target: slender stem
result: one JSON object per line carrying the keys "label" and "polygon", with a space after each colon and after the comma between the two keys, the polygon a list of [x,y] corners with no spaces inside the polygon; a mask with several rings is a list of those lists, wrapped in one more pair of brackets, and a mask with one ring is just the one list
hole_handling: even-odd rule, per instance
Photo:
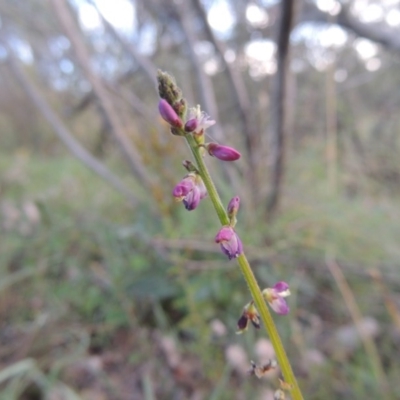
{"label": "slender stem", "polygon": [[[285,382],[291,386],[291,395],[294,400],[302,400],[303,398],[284,348],[279,334],[275,325],[271,314],[264,300],[263,296],[250,265],[244,253],[242,253],[237,259],[243,275],[246,281],[262,321],[268,333],[276,354],[277,359],[281,369]],[[197,164],[198,170],[203,180],[208,192],[208,194],[214,206],[222,225],[229,225],[229,219],[227,214],[203,159],[202,155],[198,146],[191,135],[185,135]]]}
{"label": "slender stem", "polygon": [[203,157],[199,148],[197,144],[191,135],[187,135],[185,136],[190,147],[197,164],[198,169],[200,174],[207,189],[208,194],[214,206],[219,218],[222,225],[228,225],[230,221],[216,189],[212,179],[204,162]]}

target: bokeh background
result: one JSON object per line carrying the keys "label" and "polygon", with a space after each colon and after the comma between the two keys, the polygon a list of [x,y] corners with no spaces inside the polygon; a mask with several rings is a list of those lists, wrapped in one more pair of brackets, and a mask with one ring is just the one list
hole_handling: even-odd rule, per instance
{"label": "bokeh background", "polygon": [[173,74],[191,106],[198,104],[218,123],[208,131],[211,139],[241,150],[242,158],[233,164],[206,158],[225,204],[236,194],[242,199],[237,230],[262,288],[284,279],[291,285],[290,316],[275,318],[306,399],[399,399],[400,288],[400,164],[399,160],[400,102],[400,0],[180,0],[0,0],[0,399],[49,400],[165,400],[270,399],[278,386],[276,370],[261,379],[247,375],[251,360],[261,364],[274,356],[265,332],[252,330],[236,336],[236,322],[250,296],[235,261],[228,262],[213,240],[220,226],[208,199],[190,213],[172,199],[172,188],[186,174],[180,163],[191,156],[182,138],[172,136],[157,112],[156,69],[160,68]]}

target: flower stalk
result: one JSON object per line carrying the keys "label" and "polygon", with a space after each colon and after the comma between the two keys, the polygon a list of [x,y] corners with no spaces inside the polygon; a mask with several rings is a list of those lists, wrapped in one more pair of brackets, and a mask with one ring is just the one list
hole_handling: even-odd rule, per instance
{"label": "flower stalk", "polygon": [[241,240],[235,231],[236,217],[240,203],[240,199],[237,195],[229,203],[226,210],[223,205],[203,158],[206,149],[210,155],[224,161],[234,161],[240,158],[240,153],[233,148],[215,143],[205,143],[204,130],[216,123],[198,107],[190,108],[186,116],[187,109],[186,100],[182,97],[182,93],[171,76],[159,70],[158,76],[160,100],[159,107],[161,116],[169,123],[172,134],[185,137],[195,160],[195,165],[188,161],[184,161],[184,166],[190,173],[174,188],[173,195],[178,200],[182,200],[187,210],[192,210],[197,207],[201,199],[208,195],[212,202],[222,226],[215,238],[216,243],[220,244],[222,252],[230,259],[236,258],[252,296],[253,300],[244,309],[238,324],[239,333],[245,330],[250,320],[257,329],[259,325],[259,316],[265,327],[272,344],[284,378],[285,386],[289,390],[293,400],[303,400],[302,395],[271,314],[266,303],[267,301],[274,311],[282,315],[287,314],[290,309],[283,298],[290,294],[288,283],[280,281],[272,287],[261,291],[248,261],[243,251]]}
{"label": "flower stalk", "polygon": [[[241,271],[247,284],[262,321],[267,331],[272,344],[285,381],[292,387],[290,394],[294,400],[299,400],[304,399],[302,395],[285,350],[271,314],[266,304],[262,293],[250,265],[243,251],[237,258]],[[210,175],[201,153],[199,147],[191,135],[186,135],[185,137],[189,145],[196,162],[199,173],[207,189],[208,194],[213,204],[220,221],[222,225],[229,225],[229,218]]]}

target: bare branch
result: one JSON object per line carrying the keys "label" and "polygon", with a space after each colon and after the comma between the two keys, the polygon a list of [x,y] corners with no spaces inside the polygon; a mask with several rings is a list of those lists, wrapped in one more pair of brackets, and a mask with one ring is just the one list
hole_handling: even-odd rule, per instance
{"label": "bare branch", "polygon": [[[196,38],[190,21],[187,17],[188,9],[184,9],[190,5],[184,2],[178,6],[171,0],[170,4],[173,15],[179,22],[187,44],[187,50],[190,56],[191,62],[195,71],[197,79],[196,80],[201,101],[208,113],[217,120],[219,113],[211,80],[204,71],[203,66],[198,57],[195,51]],[[236,178],[233,168],[223,163],[221,168],[226,178],[232,185],[237,192],[240,186],[238,181]],[[217,140],[224,140],[224,135],[223,131],[217,123],[212,129],[214,135]]]}
{"label": "bare branch", "polygon": [[[346,29],[351,31],[358,36],[365,38],[380,44],[389,50],[392,50],[398,53],[400,52],[400,36],[398,31],[383,24],[370,24],[362,23],[355,18],[351,13],[348,6],[341,4],[341,11],[335,16],[334,23]],[[328,24],[332,22],[330,15],[321,11],[314,5],[307,3],[303,8],[299,21],[300,22],[311,22],[324,23]]]}
{"label": "bare branch", "polygon": [[[211,79],[204,73],[203,65],[200,61],[195,51],[196,45],[196,39],[193,30],[191,21],[187,16],[188,10],[184,8],[189,6],[186,2],[182,2],[179,7],[175,5],[175,3],[171,1],[171,5],[183,32],[187,43],[187,49],[197,78],[196,80],[202,104],[206,107],[208,113],[214,118],[218,120],[219,113],[213,89]],[[224,134],[217,123],[213,128],[213,132],[217,140],[221,140],[224,138]]]}
{"label": "bare branch", "polygon": [[275,77],[272,103],[274,107],[272,111],[272,149],[271,153],[272,169],[272,186],[270,195],[267,205],[267,210],[271,216],[276,210],[279,203],[282,189],[284,170],[285,144],[286,140],[286,110],[285,106],[287,79],[287,73],[289,61],[289,43],[294,11],[294,0],[281,0],[281,14],[278,27],[277,50],[277,72]]}
{"label": "bare branch", "polygon": [[245,135],[246,145],[249,158],[252,158],[253,146],[252,142],[255,134],[253,125],[251,122],[251,117],[250,113],[251,109],[247,89],[239,72],[232,64],[227,62],[225,58],[225,47],[222,42],[217,39],[213,31],[207,21],[207,14],[200,0],[192,0],[195,8],[202,21],[205,33],[208,39],[213,45],[218,54],[226,72],[231,88],[232,93],[234,97],[244,129],[243,132]]}
{"label": "bare branch", "polygon": [[126,135],[119,118],[116,112],[112,101],[101,79],[94,74],[90,66],[90,57],[82,39],[79,33],[79,29],[65,0],[51,0],[57,16],[67,36],[70,40],[75,51],[77,59],[99,100],[101,106],[109,122],[116,139],[135,176],[138,178],[139,182],[144,183],[148,188],[152,188],[152,180],[148,172],[144,167],[140,155],[135,147],[131,143]]}
{"label": "bare branch", "polygon": [[157,69],[154,65],[151,60],[139,53],[133,45],[123,38],[118,34],[113,26],[105,19],[103,15],[98,8],[97,4],[92,0],[87,0],[97,11],[108,33],[112,35],[121,45],[124,50],[134,58],[140,68],[146,75],[150,80],[153,84],[155,90],[156,88],[156,83]]}
{"label": "bare branch", "polygon": [[74,137],[67,128],[52,110],[48,103],[38,90],[30,81],[26,74],[20,66],[18,61],[13,57],[12,53],[9,49],[8,61],[10,69],[23,88],[26,93],[52,127],[57,135],[75,157],[126,197],[132,204],[137,204],[138,200],[131,190],[129,190],[121,180],[115,175],[102,163],[88,152]]}
{"label": "bare branch", "polygon": [[237,107],[239,116],[242,123],[243,132],[249,165],[247,172],[250,184],[253,189],[251,192],[256,203],[258,196],[258,182],[256,181],[257,161],[256,152],[258,139],[256,135],[257,131],[251,112],[250,102],[247,89],[240,73],[232,64],[227,62],[225,58],[225,47],[222,42],[217,39],[213,31],[207,21],[207,14],[200,0],[193,0],[194,7],[202,21],[205,33],[208,39],[213,45],[220,59],[224,66],[224,70],[227,76],[231,91]]}

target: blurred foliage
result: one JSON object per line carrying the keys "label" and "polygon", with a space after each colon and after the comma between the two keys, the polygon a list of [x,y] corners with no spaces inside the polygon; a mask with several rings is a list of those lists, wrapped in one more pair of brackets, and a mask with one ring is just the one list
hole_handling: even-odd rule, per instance
{"label": "blurred foliage", "polygon": [[[81,29],[96,70],[112,87],[109,92],[130,141],[135,145],[149,174],[156,176],[155,185],[147,189],[131,175],[115,143],[103,111],[96,99],[86,99],[91,88],[46,1],[6,0],[0,3],[0,13],[10,41],[20,39],[20,50],[29,44],[32,58],[23,64],[24,71],[78,140],[116,174],[138,196],[138,205],[133,205],[71,157],[13,77],[0,53],[0,394],[1,400],[72,399],[211,399],[269,399],[276,381],[268,378],[259,380],[246,374],[250,359],[259,362],[266,347],[264,331],[250,330],[241,336],[235,334],[237,320],[249,296],[235,261],[228,262],[213,241],[219,227],[209,200],[190,214],[172,200],[171,189],[185,173],[180,164],[188,155],[183,139],[171,136],[156,114],[157,94],[143,67],[107,29]],[[266,219],[264,200],[269,189],[269,172],[272,72],[257,74],[262,68],[246,59],[246,45],[260,37],[270,42],[277,18],[276,2],[259,2],[269,16],[266,26],[256,27],[246,21],[245,2],[229,2],[238,20],[230,36],[220,39],[236,55],[235,61],[251,100],[251,115],[259,140],[255,150],[258,188],[263,201],[254,204],[242,124],[221,63],[209,78],[220,113],[218,121],[230,143],[243,152],[243,159],[232,167],[240,193],[233,192],[219,160],[208,160],[226,204],[235,193],[243,199],[237,229],[262,287],[284,280],[291,283],[290,317],[275,318],[307,400],[386,398],[377,382],[370,359],[357,333],[346,302],[326,265],[332,257],[338,262],[362,312],[365,333],[375,341],[393,400],[400,391],[398,354],[400,345],[399,279],[400,190],[398,87],[400,79],[397,54],[380,47],[366,60],[356,51],[360,38],[348,31],[344,45],[324,47],[317,38],[333,26],[308,23],[300,36],[301,20],[294,30],[292,48],[293,71],[290,77],[286,171],[282,204],[276,218]],[[174,73],[187,98],[194,104],[200,103],[196,72],[171,2],[136,1],[138,25],[135,37],[126,37],[137,45],[145,41],[147,28],[156,27],[149,61]],[[326,121],[331,111],[335,115],[337,144],[336,185],[330,184]],[[219,57],[198,27],[198,50],[204,67]],[[336,110],[328,108],[331,100],[326,89],[333,82]],[[378,57],[380,63],[377,69],[368,68],[368,62]],[[61,64],[68,61],[73,65],[69,73]],[[75,11],[82,2],[71,1]],[[215,2],[203,2],[209,8]]]}
{"label": "blurred foliage", "polygon": [[[242,336],[234,336],[236,321],[244,304],[249,300],[239,270],[217,253],[196,251],[185,246],[167,253],[151,241],[154,237],[175,241],[184,238],[210,244],[217,228],[208,203],[202,204],[199,213],[188,213],[180,209],[164,224],[148,218],[146,209],[132,210],[111,190],[76,162],[68,158],[40,159],[29,153],[19,153],[16,157],[2,156],[1,168],[2,208],[2,228],[6,233],[1,242],[1,322],[2,342],[10,347],[2,354],[2,364],[8,365],[18,337],[24,355],[36,358],[38,371],[48,371],[50,382],[38,389],[53,393],[61,380],[76,388],[76,379],[69,376],[69,369],[87,354],[104,354],[111,347],[117,354],[126,343],[114,342],[117,331],[128,331],[140,352],[130,350],[132,367],[140,377],[140,366],[150,363],[153,368],[166,368],[164,362],[157,364],[157,340],[149,336],[154,328],[176,338],[180,349],[190,361],[194,355],[196,375],[208,398],[222,385],[215,398],[227,399],[239,391],[244,397],[262,389],[263,383],[224,371],[226,348],[238,342],[248,353],[250,358],[257,357],[254,346],[264,333],[250,331]],[[294,318],[277,321],[295,365],[307,375],[299,378],[308,398],[321,399],[335,392],[353,398],[379,393],[361,347],[338,356],[333,332],[349,321],[348,310],[325,266],[326,251],[335,251],[364,314],[379,322],[379,348],[393,386],[400,365],[390,356],[399,343],[390,338],[392,322],[379,292],[368,274],[369,270],[379,267],[389,291],[396,290],[400,283],[397,276],[399,216],[394,202],[370,192],[356,197],[347,195],[345,187],[336,195],[330,194],[323,175],[321,149],[311,145],[307,152],[300,153],[291,160],[285,204],[281,216],[269,224],[263,223],[250,230],[238,227],[262,286],[283,278],[291,282],[293,295],[290,301]],[[323,366],[304,365],[305,353],[317,348],[325,353]],[[226,326],[229,332],[221,338],[214,335],[210,324],[216,319]],[[174,387],[159,391],[163,386],[154,382],[153,389],[159,398],[171,398]],[[27,391],[32,390],[31,375],[24,375]],[[105,392],[110,394],[123,383],[114,383]],[[154,347],[151,351],[146,343],[150,339]],[[6,394],[13,388],[8,384]]]}

